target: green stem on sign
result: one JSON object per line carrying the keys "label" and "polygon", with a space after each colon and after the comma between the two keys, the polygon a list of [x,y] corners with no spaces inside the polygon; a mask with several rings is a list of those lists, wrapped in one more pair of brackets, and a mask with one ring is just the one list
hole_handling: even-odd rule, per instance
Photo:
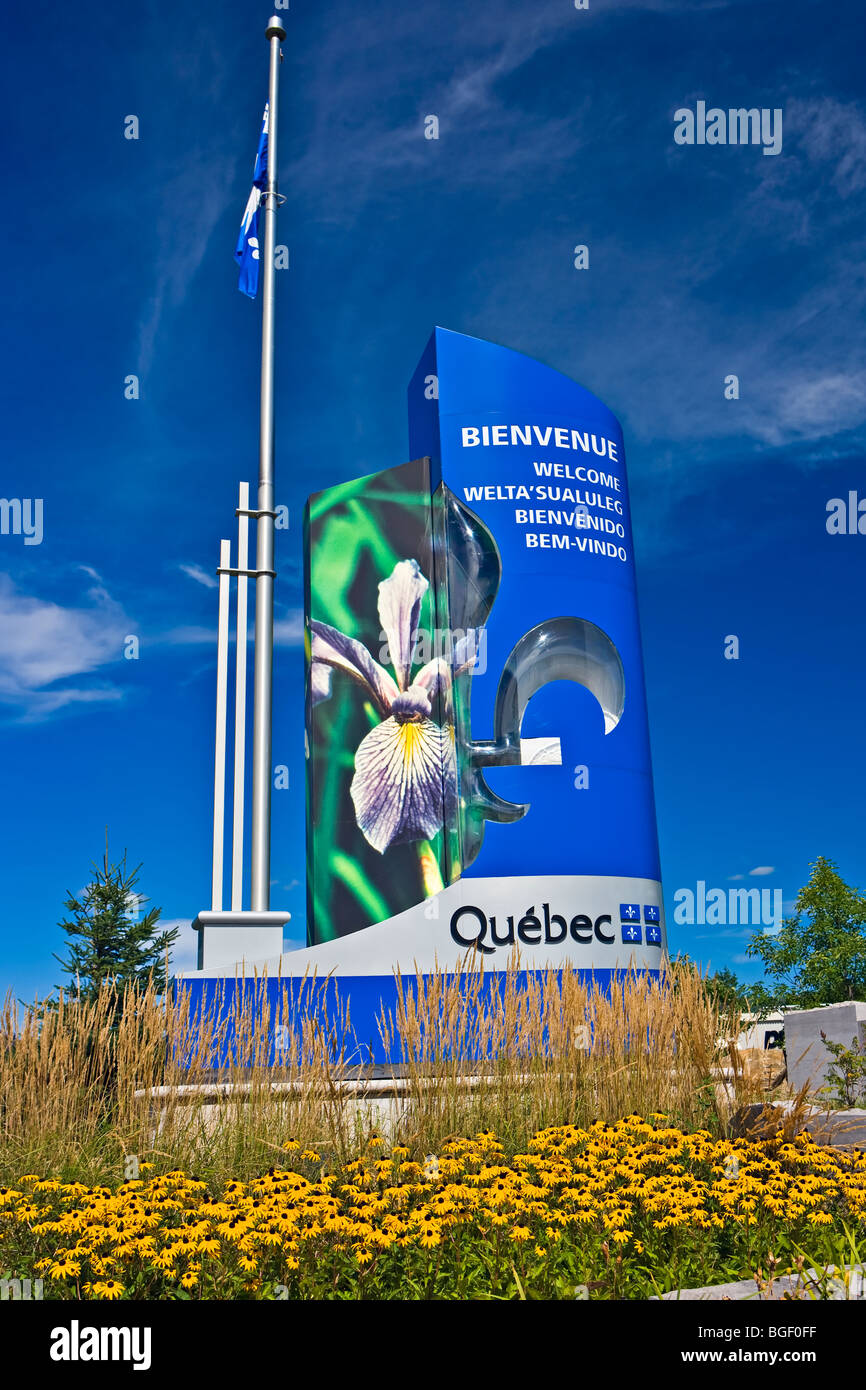
{"label": "green stem on sign", "polygon": [[438,860],[432,844],[429,840],[418,842],[418,854],[423,890],[426,897],[432,897],[443,889],[444,885]]}
{"label": "green stem on sign", "polygon": [[341,851],[334,849],[329,856],[329,865],[332,873],[342,881],[368,913],[374,923],[386,920],[390,913],[388,904],[366,877],[356,860]]}

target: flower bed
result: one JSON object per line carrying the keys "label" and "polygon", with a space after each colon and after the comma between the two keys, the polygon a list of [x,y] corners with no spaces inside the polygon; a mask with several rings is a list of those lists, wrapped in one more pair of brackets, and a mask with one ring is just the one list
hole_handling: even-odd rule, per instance
{"label": "flower bed", "polygon": [[557,1127],[537,1132],[524,1152],[508,1157],[492,1132],[448,1141],[436,1157],[412,1162],[408,1150],[373,1137],[358,1157],[338,1172],[326,1172],[318,1152],[289,1144],[283,1165],[247,1183],[231,1182],[217,1192],[179,1170],[129,1181],[114,1189],[24,1175],[14,1188],[0,1189],[0,1267],[8,1277],[43,1278],[45,1296],[61,1298],[503,1298],[646,1297],[681,1288],[802,1267],[803,1261],[844,1263],[866,1228],[866,1153],[821,1148],[805,1136],[756,1142],[714,1139],[706,1129],[689,1134],[668,1125],[664,1116],[631,1116],[616,1123]]}

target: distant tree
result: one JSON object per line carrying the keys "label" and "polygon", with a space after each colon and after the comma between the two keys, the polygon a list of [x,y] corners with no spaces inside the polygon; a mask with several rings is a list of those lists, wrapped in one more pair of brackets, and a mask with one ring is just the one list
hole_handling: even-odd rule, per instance
{"label": "distant tree", "polygon": [[685,953],[680,953],[677,958],[679,964],[689,966],[703,973],[705,989],[725,1010],[736,1009],[742,1011],[748,1008],[753,987],[740,981],[734,972],[728,968],[723,968],[712,974],[704,972],[704,967],[694,961]]}
{"label": "distant tree", "polygon": [[737,1008],[741,1011],[746,1009],[749,1001],[750,987],[740,981],[734,972],[730,969],[725,967],[706,977],[706,986],[710,992],[724,1008],[729,1009]]}
{"label": "distant tree", "polygon": [[142,914],[141,909],[148,900],[135,891],[141,866],[128,868],[126,850],[117,864],[110,861],[107,843],[102,865],[92,864],[92,879],[79,897],[69,894],[64,905],[70,916],[59,923],[69,938],[67,957],[54,956],[74,982],[74,991],[85,998],[94,999],[103,983],[113,982],[120,993],[126,985],[152,980],[158,991],[163,993],[167,984],[166,960],[168,951],[178,935],[178,929],[156,932],[161,909],[156,907]]}
{"label": "distant tree", "polygon": [[837,1108],[857,1107],[866,1099],[866,1050],[857,1037],[853,1037],[850,1048],[828,1039],[825,1032],[821,1030],[821,1039],[834,1060],[827,1065],[825,1075],[826,1085],[820,1089],[832,1096]]}
{"label": "distant tree", "polygon": [[815,861],[808,884],[800,890],[792,917],[786,918],[778,932],[771,935],[755,934],[746,951],[762,960],[768,979],[749,995],[762,1012],[783,1007],[809,1008],[856,999],[866,999],[866,895],[844,883],[834,862],[822,856]]}

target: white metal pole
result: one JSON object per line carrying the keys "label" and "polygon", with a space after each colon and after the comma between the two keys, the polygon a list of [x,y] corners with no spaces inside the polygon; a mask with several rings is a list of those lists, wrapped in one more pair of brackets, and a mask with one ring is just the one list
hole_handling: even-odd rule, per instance
{"label": "white metal pole", "polygon": [[281,41],[287,34],[279,18],[273,15],[265,32],[270,46],[267,185],[262,195],[264,241],[262,253],[263,289],[261,403],[257,535],[253,719],[253,759],[251,853],[251,910],[268,911],[270,902],[270,844],[274,554],[274,344],[275,251],[278,196],[278,83]]}
{"label": "white metal pole", "polygon": [[225,802],[227,686],[228,658],[229,592],[230,541],[223,539],[220,543],[220,564],[219,568],[217,674],[214,796],[212,899],[212,912],[222,911]]}
{"label": "white metal pole", "polygon": [[231,905],[232,911],[242,911],[243,883],[246,712],[248,592],[248,579],[244,571],[248,569],[249,499],[249,483],[241,482],[239,486],[237,567],[239,571],[237,583],[235,711]]}

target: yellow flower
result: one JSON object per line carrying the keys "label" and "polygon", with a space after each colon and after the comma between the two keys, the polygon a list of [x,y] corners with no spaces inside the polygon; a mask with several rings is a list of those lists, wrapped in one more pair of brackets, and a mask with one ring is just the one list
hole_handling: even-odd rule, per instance
{"label": "yellow flower", "polygon": [[92,1294],[94,1298],[103,1299],[111,1301],[120,1298],[124,1291],[124,1286],[116,1280],[109,1279],[96,1283],[92,1285]]}
{"label": "yellow flower", "polygon": [[182,1277],[180,1282],[182,1287],[187,1290],[190,1290],[198,1286],[198,1276],[194,1273],[188,1270]]}
{"label": "yellow flower", "polygon": [[395,1243],[396,1237],[395,1233],[383,1230],[375,1231],[371,1238],[373,1244],[379,1248],[387,1250]]}
{"label": "yellow flower", "polygon": [[529,1228],[523,1225],[516,1225],[511,1228],[510,1233],[511,1239],[521,1243],[527,1241],[531,1238],[531,1232]]}
{"label": "yellow flower", "polygon": [[122,1244],[117,1244],[114,1248],[115,1255],[122,1259],[130,1257],[138,1252],[139,1243],[137,1239],[134,1238],[125,1240]]}
{"label": "yellow flower", "polygon": [[438,1193],[432,1200],[430,1204],[436,1215],[440,1215],[454,1210],[454,1204],[447,1192],[442,1192]]}
{"label": "yellow flower", "polygon": [[239,1267],[245,1272],[255,1272],[258,1267],[257,1261],[253,1258],[247,1255],[241,1255],[239,1259]]}
{"label": "yellow flower", "polygon": [[441,1243],[441,1235],[437,1226],[431,1222],[427,1222],[422,1227],[419,1236],[420,1244],[425,1247],[432,1247]]}

